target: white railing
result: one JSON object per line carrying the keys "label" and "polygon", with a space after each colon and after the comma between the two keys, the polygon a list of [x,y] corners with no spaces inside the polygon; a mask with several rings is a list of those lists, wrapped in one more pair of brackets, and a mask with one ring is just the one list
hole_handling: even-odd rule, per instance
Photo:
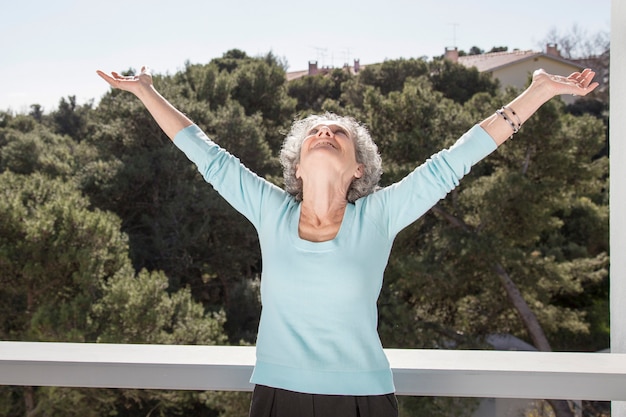
{"label": "white railing", "polygon": [[[249,391],[253,388],[249,381],[255,358],[255,347],[214,346],[142,345],[10,342],[0,342],[0,385],[87,387],[156,389]],[[569,353],[386,349],[393,371],[398,395],[473,397],[626,401],[626,354],[606,353]]]}

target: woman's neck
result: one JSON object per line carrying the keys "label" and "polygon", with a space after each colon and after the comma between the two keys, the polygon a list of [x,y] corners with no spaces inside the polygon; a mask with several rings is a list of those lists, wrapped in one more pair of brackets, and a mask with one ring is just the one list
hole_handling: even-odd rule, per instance
{"label": "woman's neck", "polygon": [[342,185],[340,182],[331,180],[325,181],[319,177],[311,181],[304,182],[303,187],[302,211],[307,213],[307,215],[319,218],[322,222],[326,219],[331,219],[339,213],[341,218],[347,202],[347,186]]}
{"label": "woman's neck", "polygon": [[301,204],[300,215],[298,226],[298,231],[300,238],[316,242],[321,242],[334,239],[339,231],[342,223],[346,207],[348,203],[346,198],[332,198],[328,194],[324,197],[318,195],[316,199],[305,194]]}

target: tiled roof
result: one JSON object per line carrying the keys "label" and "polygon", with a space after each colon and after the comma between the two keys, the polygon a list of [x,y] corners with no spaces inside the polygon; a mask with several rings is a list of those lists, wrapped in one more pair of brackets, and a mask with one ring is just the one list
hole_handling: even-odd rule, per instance
{"label": "tiled roof", "polygon": [[287,81],[289,81],[303,77],[309,75],[309,71],[307,70],[304,70],[300,71],[288,72],[286,73]]}
{"label": "tiled roof", "polygon": [[528,51],[521,51],[508,52],[498,52],[474,55],[460,56],[457,61],[467,67],[476,67],[481,72],[488,71],[522,60],[543,54],[539,52],[527,50]]}
{"label": "tiled roof", "polygon": [[[309,70],[304,70],[288,72],[286,74],[287,81],[290,81],[311,75],[324,75],[329,73],[335,69],[337,69],[340,67],[328,67],[330,66],[318,67],[318,66],[316,61],[309,61]],[[367,66],[365,65],[361,65],[356,59],[353,66],[346,64],[340,68],[348,72],[353,75],[354,75]]]}
{"label": "tiled roof", "polygon": [[467,67],[476,67],[480,73],[481,72],[491,71],[522,61],[539,57],[543,57],[555,60],[575,66],[579,65],[562,57],[535,51],[528,50],[524,51],[518,50],[512,52],[498,52],[475,55],[462,56],[458,58],[458,63],[459,63]]}
{"label": "tiled roof", "polygon": [[[458,56],[458,52],[455,48],[451,50],[446,49],[446,58],[470,68],[475,66],[479,72],[489,72],[530,59],[542,58],[556,61],[582,69],[584,67],[577,62],[565,59],[560,54],[556,49],[556,45],[548,45],[546,52],[542,52],[529,50],[519,50],[472,55]],[[308,75],[312,75],[329,72],[332,69],[328,67],[317,68],[317,62],[311,61],[309,70],[289,72],[286,75],[288,81],[300,78]],[[353,74],[358,73],[355,60],[355,67],[347,65],[343,67]],[[359,64],[359,71],[367,66]],[[454,53],[448,57],[448,52]]]}

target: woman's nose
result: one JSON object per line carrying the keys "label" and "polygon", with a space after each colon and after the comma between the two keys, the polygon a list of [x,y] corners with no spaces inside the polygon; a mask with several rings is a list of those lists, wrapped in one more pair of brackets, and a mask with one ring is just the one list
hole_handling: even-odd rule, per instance
{"label": "woman's nose", "polygon": [[332,132],[330,128],[327,126],[324,126],[320,127],[317,133],[317,136],[332,136]]}

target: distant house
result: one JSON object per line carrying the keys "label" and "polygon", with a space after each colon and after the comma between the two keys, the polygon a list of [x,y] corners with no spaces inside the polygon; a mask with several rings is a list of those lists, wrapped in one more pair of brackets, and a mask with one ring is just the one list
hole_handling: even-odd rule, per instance
{"label": "distant house", "polygon": [[[311,76],[321,74],[326,74],[332,71],[334,68],[326,66],[324,67],[318,67],[318,61],[309,61],[308,70],[296,71],[286,73],[287,81],[291,81],[297,79],[307,76]],[[342,67],[344,70],[352,74],[358,73],[364,66],[360,66],[360,60],[354,60],[352,67],[347,63]]]}
{"label": "distant house", "polygon": [[[490,73],[494,78],[499,80],[502,87],[511,86],[521,89],[526,87],[532,73],[538,68],[542,68],[549,73],[567,75],[582,70],[584,67],[575,62],[566,59],[561,56],[556,44],[547,44],[545,52],[515,50],[511,52],[498,52],[475,55],[459,56],[457,48],[446,48],[444,58],[470,68],[474,67],[480,72]],[[571,96],[564,96],[563,100],[567,103],[573,102],[575,98]]]}
{"label": "distant house", "polygon": [[[526,87],[532,73],[538,68],[542,68],[549,73],[567,75],[585,68],[579,63],[562,58],[556,44],[547,44],[545,52],[515,50],[511,52],[498,52],[474,55],[459,56],[458,48],[446,48],[444,58],[469,68],[476,67],[478,71],[490,73],[494,78],[499,80],[502,87],[512,86],[521,89]],[[302,77],[328,73],[334,69],[330,67],[318,67],[318,61],[309,61],[308,70],[289,72],[286,75],[288,82]],[[359,60],[354,60],[354,65],[344,64],[343,69],[354,75],[366,66],[360,65]],[[572,96],[562,96],[563,100],[569,104],[576,99]]]}

